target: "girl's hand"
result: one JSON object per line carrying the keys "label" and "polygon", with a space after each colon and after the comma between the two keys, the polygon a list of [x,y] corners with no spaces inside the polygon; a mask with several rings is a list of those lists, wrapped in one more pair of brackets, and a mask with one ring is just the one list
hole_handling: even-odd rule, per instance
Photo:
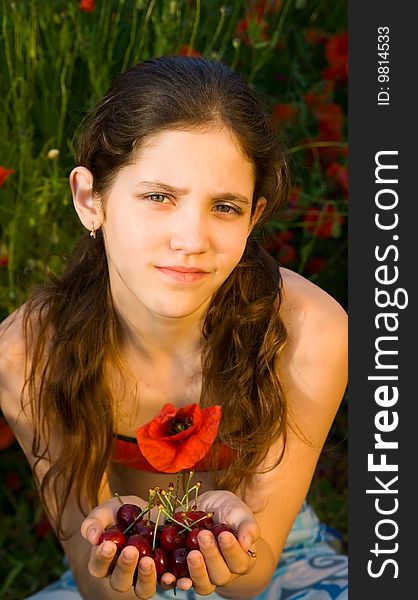
{"label": "girl's hand", "polygon": [[252,569],[256,561],[255,543],[259,536],[259,528],[252,512],[236,495],[228,491],[217,490],[204,493],[198,499],[198,510],[213,511],[215,522],[224,522],[230,525],[237,533],[237,539],[232,533],[224,532],[219,535],[217,543],[212,533],[208,530],[201,531],[198,536],[200,551],[191,551],[187,558],[191,579],[185,578],[179,579],[177,583],[178,588],[186,590],[193,586],[196,592],[202,595],[207,595],[213,592],[217,586],[226,586],[231,583],[241,575],[246,574]]}
{"label": "girl's hand", "polygon": [[[144,600],[151,598],[155,595],[157,578],[154,561],[151,557],[144,557],[138,562],[139,555],[138,550],[132,546],[125,547],[115,562],[116,546],[112,541],[106,541],[98,545],[99,538],[105,528],[117,522],[117,511],[121,505],[116,497],[94,508],[83,522],[81,526],[81,535],[94,546],[91,549],[88,565],[88,570],[91,576],[97,578],[109,577],[109,585],[117,592],[128,592],[132,587],[137,570],[137,578],[134,587],[134,591],[137,597]],[[137,496],[123,496],[123,502],[135,504],[144,509],[146,502]],[[175,582],[175,577],[170,574],[165,574],[163,583],[166,588],[172,587]]]}

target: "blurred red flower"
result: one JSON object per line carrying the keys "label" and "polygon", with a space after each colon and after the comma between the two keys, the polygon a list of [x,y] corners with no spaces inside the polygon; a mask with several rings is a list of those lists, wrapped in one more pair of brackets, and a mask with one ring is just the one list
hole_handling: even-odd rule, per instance
{"label": "blurred red flower", "polygon": [[15,437],[13,432],[3,417],[0,417],[0,450],[6,449],[15,441]]}
{"label": "blurred red flower", "polygon": [[187,56],[200,57],[203,55],[202,54],[195,50],[190,46],[186,44],[183,44],[178,51],[178,55],[183,56]]}
{"label": "blurred red flower", "polygon": [[235,32],[238,38],[239,38],[247,45],[251,45],[254,34],[251,37],[248,33],[249,30],[254,30],[257,38],[258,39],[254,41],[264,41],[268,40],[268,23],[264,19],[260,17],[256,14],[249,14],[248,16],[237,23]]}
{"label": "blurred red flower", "polygon": [[277,231],[269,238],[264,247],[267,251],[277,257],[277,259],[281,264],[285,265],[289,264],[295,260],[297,255],[296,250],[292,245],[286,242],[291,240],[294,235],[292,231],[287,230],[283,231]]}
{"label": "blurred red flower", "polygon": [[4,268],[8,266],[8,256],[6,255],[0,255],[0,268]]}
{"label": "blurred red flower", "polygon": [[332,93],[334,92],[334,82],[326,80],[322,82],[322,91],[309,91],[305,93],[303,97],[306,104],[310,108],[314,109],[318,106],[330,101]]}
{"label": "blurred red flower", "polygon": [[278,104],[273,107],[272,112],[273,118],[277,121],[279,126],[288,122],[293,123],[295,122],[299,113],[299,108],[296,104],[282,103],[283,104]]}
{"label": "blurred red flower", "polygon": [[[248,3],[248,12],[245,18],[244,18],[237,23],[235,32],[236,36],[240,39],[247,45],[251,45],[252,42],[257,41],[265,41],[269,39],[268,34],[268,21],[264,18],[267,16],[279,12],[282,6],[281,0],[261,0],[255,1],[254,1]],[[252,39],[254,37],[258,38],[256,40]]]}
{"label": "blurred red flower", "polygon": [[328,204],[321,208],[309,208],[303,218],[304,226],[306,230],[316,237],[326,239],[334,236],[335,229],[339,227],[344,221],[343,217],[333,204]]}
{"label": "blurred red flower", "polygon": [[95,8],[95,0],[81,0],[80,3],[80,10],[83,12],[90,13],[94,12]]}
{"label": "blurred red flower", "polygon": [[344,32],[333,36],[327,41],[325,48],[325,53],[328,63],[328,67],[322,72],[322,76],[326,79],[330,80],[334,80],[339,84],[346,83],[348,76],[348,32]]}
{"label": "blurred red flower", "polygon": [[17,492],[22,486],[22,482],[18,472],[14,470],[12,471],[8,471],[5,476],[4,480],[7,488],[12,492]]}
{"label": "blurred red flower", "polygon": [[11,169],[7,169],[0,165],[0,187],[3,186],[3,185],[6,180],[11,174],[15,173],[15,170]]}
{"label": "blurred red flower", "polygon": [[326,32],[318,30],[314,28],[308,28],[305,32],[305,42],[313,46],[325,43],[329,37],[329,34]]}
{"label": "blurred red flower", "polygon": [[288,207],[290,212],[294,211],[298,211],[302,209],[301,203],[300,202],[300,198],[302,191],[301,187],[299,186],[293,186],[290,191],[288,199]]}
{"label": "blurred red flower", "polygon": [[168,403],[163,406],[158,416],[137,430],[137,441],[142,453],[150,464],[159,471],[167,473],[175,473],[185,469],[192,469],[209,451],[216,437],[221,417],[221,406],[213,406],[201,409],[196,403],[177,409],[172,404]]}
{"label": "blurred red flower", "polygon": [[339,190],[346,196],[348,195],[348,176],[347,167],[336,162],[332,162],[327,168],[325,174],[328,181],[331,185],[335,187]]}
{"label": "blurred red flower", "polygon": [[307,261],[305,265],[304,271],[308,274],[313,274],[318,273],[323,270],[326,266],[327,265],[327,261],[325,258],[317,256],[311,256]]}
{"label": "blurred red flower", "polygon": [[34,528],[38,537],[41,539],[45,539],[53,530],[49,521],[45,514],[43,513],[40,518],[38,522],[35,523]]}
{"label": "blurred red flower", "polygon": [[334,141],[341,141],[343,132],[344,113],[340,105],[335,103],[327,103],[316,107],[315,112],[315,116],[318,121],[318,126],[319,140]]}

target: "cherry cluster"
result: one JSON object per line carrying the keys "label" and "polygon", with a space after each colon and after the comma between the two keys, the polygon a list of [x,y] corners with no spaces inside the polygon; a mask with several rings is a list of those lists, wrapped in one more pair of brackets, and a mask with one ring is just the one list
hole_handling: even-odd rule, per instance
{"label": "cherry cluster", "polygon": [[[222,531],[228,531],[236,535],[235,531],[226,523],[213,523],[213,513],[197,510],[196,504],[190,505],[189,500],[190,492],[195,491],[197,496],[200,485],[198,481],[192,488],[187,487],[187,491],[182,499],[178,499],[178,493],[174,494],[174,487],[172,483],[167,490],[155,488],[150,490],[148,504],[142,511],[138,505],[122,503],[117,513],[117,523],[108,527],[100,536],[99,544],[107,540],[113,541],[117,548],[115,561],[124,547],[131,545],[138,549],[139,557],[151,556],[154,561],[158,580],[166,572],[173,574],[177,579],[190,576],[187,563],[187,555],[192,550],[199,550],[197,535],[203,529],[210,530],[216,540]],[[152,507],[157,507],[157,518],[153,521],[150,517]]]}

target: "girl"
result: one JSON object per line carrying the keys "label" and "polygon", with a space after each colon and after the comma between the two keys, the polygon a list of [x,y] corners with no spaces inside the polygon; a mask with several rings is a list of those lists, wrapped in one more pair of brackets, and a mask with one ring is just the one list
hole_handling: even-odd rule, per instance
{"label": "girl", "polygon": [[[287,163],[258,99],[240,76],[222,64],[192,57],[164,57],[146,60],[119,76],[85,121],[78,145],[78,163],[69,176],[76,212],[88,233],[81,239],[62,277],[35,291],[28,302],[3,323],[0,340],[1,407],[31,465],[44,504],[65,552],[72,573],[34,598],[143,599],[173,595],[167,591],[176,584],[179,598],[193,598],[195,593],[216,598],[346,598],[346,557],[338,556],[324,538],[324,529],[304,501],[319,456],[346,387],[346,313],[335,300],[305,278],[278,265],[256,240],[257,229],[279,211],[287,197],[289,182]],[[110,570],[116,547],[112,542],[97,543],[104,528],[114,522],[119,499],[144,506],[150,486],[166,487],[173,476],[149,471],[146,466],[127,464],[125,446],[141,454],[135,443],[135,431],[156,416],[167,401],[177,408],[193,403],[223,407],[217,442],[229,451],[230,460],[214,460],[196,474],[203,483],[199,506],[215,513],[214,519],[234,524],[238,537],[224,531],[217,546],[209,530],[199,533],[199,548],[188,555],[190,578],[178,579],[166,572],[157,587],[155,567],[150,556],[139,559],[136,548],[125,549]]]}

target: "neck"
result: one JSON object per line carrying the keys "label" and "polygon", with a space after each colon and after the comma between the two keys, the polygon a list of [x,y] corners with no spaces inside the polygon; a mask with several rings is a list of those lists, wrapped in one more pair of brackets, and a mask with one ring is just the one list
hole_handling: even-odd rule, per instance
{"label": "neck", "polygon": [[114,301],[121,321],[127,346],[133,350],[135,354],[139,353],[142,359],[150,364],[191,360],[200,354],[202,347],[202,328],[209,302],[190,315],[179,317],[169,317],[157,314],[138,302],[132,303],[125,299],[114,297]]}

